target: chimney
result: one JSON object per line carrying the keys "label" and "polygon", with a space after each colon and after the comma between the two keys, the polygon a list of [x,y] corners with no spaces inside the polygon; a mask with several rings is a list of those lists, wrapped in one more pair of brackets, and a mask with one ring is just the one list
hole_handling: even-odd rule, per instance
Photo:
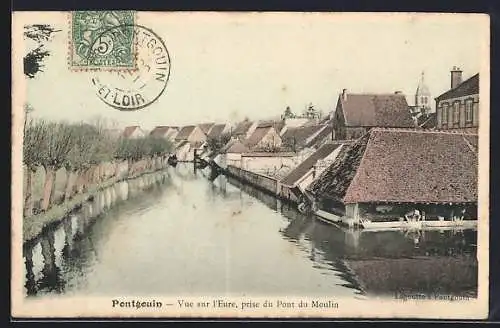
{"label": "chimney", "polygon": [[451,71],[451,89],[453,89],[459,85],[462,81],[462,72],[459,67],[454,66],[452,70]]}
{"label": "chimney", "polygon": [[345,101],[347,100],[347,89],[344,88],[342,91],[342,100]]}

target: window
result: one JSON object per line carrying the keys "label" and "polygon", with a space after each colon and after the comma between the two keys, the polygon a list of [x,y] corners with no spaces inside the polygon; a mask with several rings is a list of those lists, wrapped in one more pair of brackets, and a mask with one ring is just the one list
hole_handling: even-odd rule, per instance
{"label": "window", "polygon": [[444,103],[443,102],[441,111],[442,109],[441,115],[442,117],[441,124],[447,124],[448,120],[448,103]]}
{"label": "window", "polygon": [[465,117],[466,123],[471,123],[473,120],[473,100],[471,99],[467,99],[465,105]]}
{"label": "window", "polygon": [[426,98],[422,97],[421,98],[421,104],[425,103],[424,102],[424,99]]}
{"label": "window", "polygon": [[424,99],[424,104],[428,104],[427,103],[428,98],[426,96]]}
{"label": "window", "polygon": [[460,103],[457,101],[453,103],[453,122],[454,124],[458,124],[459,123],[460,111]]}

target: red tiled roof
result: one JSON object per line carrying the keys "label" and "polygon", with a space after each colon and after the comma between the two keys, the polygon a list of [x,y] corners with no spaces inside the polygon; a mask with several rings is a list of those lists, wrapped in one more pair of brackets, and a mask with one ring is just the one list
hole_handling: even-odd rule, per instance
{"label": "red tiled roof", "polygon": [[477,202],[477,172],[478,160],[477,153],[470,144],[477,140],[477,135],[439,131],[433,131],[374,128],[351,146],[341,150],[336,160],[309,188],[316,196],[340,200],[346,203],[381,202],[420,203],[454,203]]}
{"label": "red tiled roof", "polygon": [[122,136],[126,138],[131,136],[139,127],[140,126],[129,126],[124,129]]}
{"label": "red tiled roof", "polygon": [[411,128],[415,127],[405,96],[401,94],[347,94],[345,101],[341,94],[339,97],[340,104],[344,114],[346,126],[357,127],[396,127]]}
{"label": "red tiled roof", "polygon": [[447,91],[436,98],[437,101],[439,101],[447,99],[451,99],[464,96],[478,94],[479,92],[479,73],[478,73],[464,81],[454,88]]}
{"label": "red tiled roof", "polygon": [[333,143],[328,143],[322,146],[294,169],[280,182],[283,184],[292,187],[307,173],[308,173],[317,162],[318,161],[324,159],[340,146],[342,146],[342,143],[332,142]]}
{"label": "red tiled roof", "polygon": [[175,140],[183,140],[188,138],[191,133],[192,133],[196,126],[192,125],[188,126],[186,126],[182,127],[178,134],[176,135]]}

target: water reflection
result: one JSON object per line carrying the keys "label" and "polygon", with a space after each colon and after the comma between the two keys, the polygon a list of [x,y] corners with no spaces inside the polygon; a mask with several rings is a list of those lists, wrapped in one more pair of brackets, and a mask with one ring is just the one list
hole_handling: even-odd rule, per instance
{"label": "water reflection", "polygon": [[26,295],[37,295],[66,293],[101,294],[167,294],[268,295],[272,293],[286,295],[331,295],[353,297],[360,293],[379,294],[407,291],[439,290],[448,293],[473,293],[477,289],[476,232],[472,230],[394,231],[374,232],[342,228],[326,224],[312,216],[303,216],[292,206],[237,180],[213,172],[209,167],[194,169],[192,165],[180,164],[163,172],[128,181],[123,181],[96,194],[93,200],[70,215],[58,225],[24,247]]}

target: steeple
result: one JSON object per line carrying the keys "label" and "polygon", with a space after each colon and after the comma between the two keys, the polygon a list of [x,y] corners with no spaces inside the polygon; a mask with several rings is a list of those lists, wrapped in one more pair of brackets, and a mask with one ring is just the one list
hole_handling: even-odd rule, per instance
{"label": "steeple", "polygon": [[415,107],[421,109],[420,112],[423,113],[427,113],[430,111],[431,105],[431,94],[424,80],[425,78],[424,72],[422,70],[421,76],[415,95]]}
{"label": "steeple", "polygon": [[421,96],[430,96],[430,92],[427,86],[424,81],[425,75],[424,71],[422,71],[420,80],[416,91],[416,95]]}

